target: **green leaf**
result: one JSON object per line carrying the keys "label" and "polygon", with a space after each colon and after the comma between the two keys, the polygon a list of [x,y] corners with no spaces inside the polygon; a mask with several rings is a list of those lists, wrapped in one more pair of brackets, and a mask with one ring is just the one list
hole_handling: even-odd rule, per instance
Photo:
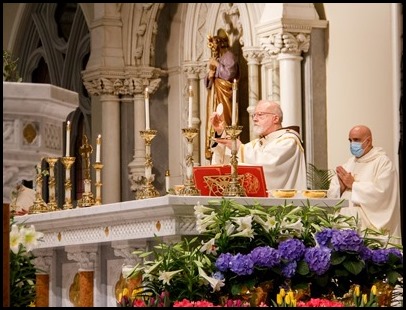
{"label": "green leaf", "polygon": [[347,260],[343,262],[343,266],[351,273],[355,275],[359,274],[363,269],[365,267],[365,263],[364,262],[360,260],[356,261],[353,260],[349,261]]}
{"label": "green leaf", "polygon": [[308,264],[304,261],[299,261],[297,265],[297,269],[296,269],[299,274],[302,275],[306,275],[310,273],[310,270]]}

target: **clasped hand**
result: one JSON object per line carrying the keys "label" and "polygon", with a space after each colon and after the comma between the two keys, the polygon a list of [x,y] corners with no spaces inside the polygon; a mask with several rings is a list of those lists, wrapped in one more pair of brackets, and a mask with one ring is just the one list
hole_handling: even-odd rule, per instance
{"label": "clasped hand", "polygon": [[338,166],[336,169],[337,176],[340,184],[341,193],[342,192],[347,189],[351,190],[354,180],[354,178],[351,173],[346,171],[342,166]]}

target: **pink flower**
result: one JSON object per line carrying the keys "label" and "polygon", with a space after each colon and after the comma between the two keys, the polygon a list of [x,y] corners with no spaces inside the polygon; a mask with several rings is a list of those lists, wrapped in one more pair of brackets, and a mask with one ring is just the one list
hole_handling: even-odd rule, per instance
{"label": "pink flower", "polygon": [[300,301],[297,302],[297,307],[344,307],[344,304],[340,302],[336,301],[332,301],[325,299],[315,298],[311,298],[310,300],[306,302]]}
{"label": "pink flower", "polygon": [[188,301],[190,300],[184,299],[181,301],[175,301],[173,305],[173,307],[193,307],[193,302]]}

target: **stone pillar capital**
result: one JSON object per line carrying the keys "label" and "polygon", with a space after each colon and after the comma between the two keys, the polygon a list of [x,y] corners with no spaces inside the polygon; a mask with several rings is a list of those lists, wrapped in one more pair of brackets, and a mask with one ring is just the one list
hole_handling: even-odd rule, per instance
{"label": "stone pillar capital", "polygon": [[79,266],[79,271],[93,271],[94,269],[97,256],[98,249],[97,246],[72,246],[74,247],[69,247],[65,248],[66,253],[67,251],[67,256],[68,260],[72,260],[77,262]]}
{"label": "stone pillar capital", "polygon": [[206,75],[206,64],[199,63],[195,62],[185,62],[183,65],[182,69],[185,74],[186,74],[188,79],[197,79]]}
{"label": "stone pillar capital", "polygon": [[244,57],[247,61],[248,65],[259,65],[261,62],[264,56],[264,51],[259,47],[242,47],[243,55]]}
{"label": "stone pillar capital", "polygon": [[52,265],[52,261],[53,251],[50,249],[36,249],[34,253],[35,257],[36,257],[33,261],[34,264],[36,269],[36,274],[49,274],[50,272],[50,266]]}
{"label": "stone pillar capital", "polygon": [[305,33],[301,32],[279,32],[260,39],[261,46],[267,54],[278,54],[282,53],[295,55],[300,56],[304,51],[304,53],[308,52],[310,44],[310,34]]}

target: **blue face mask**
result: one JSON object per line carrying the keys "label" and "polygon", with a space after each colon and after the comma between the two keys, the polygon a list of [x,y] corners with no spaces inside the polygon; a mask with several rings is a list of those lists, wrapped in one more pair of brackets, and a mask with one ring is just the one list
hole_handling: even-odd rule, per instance
{"label": "blue face mask", "polygon": [[357,158],[362,156],[364,152],[364,149],[362,147],[363,142],[351,142],[350,145],[350,150],[353,156],[357,157]]}

